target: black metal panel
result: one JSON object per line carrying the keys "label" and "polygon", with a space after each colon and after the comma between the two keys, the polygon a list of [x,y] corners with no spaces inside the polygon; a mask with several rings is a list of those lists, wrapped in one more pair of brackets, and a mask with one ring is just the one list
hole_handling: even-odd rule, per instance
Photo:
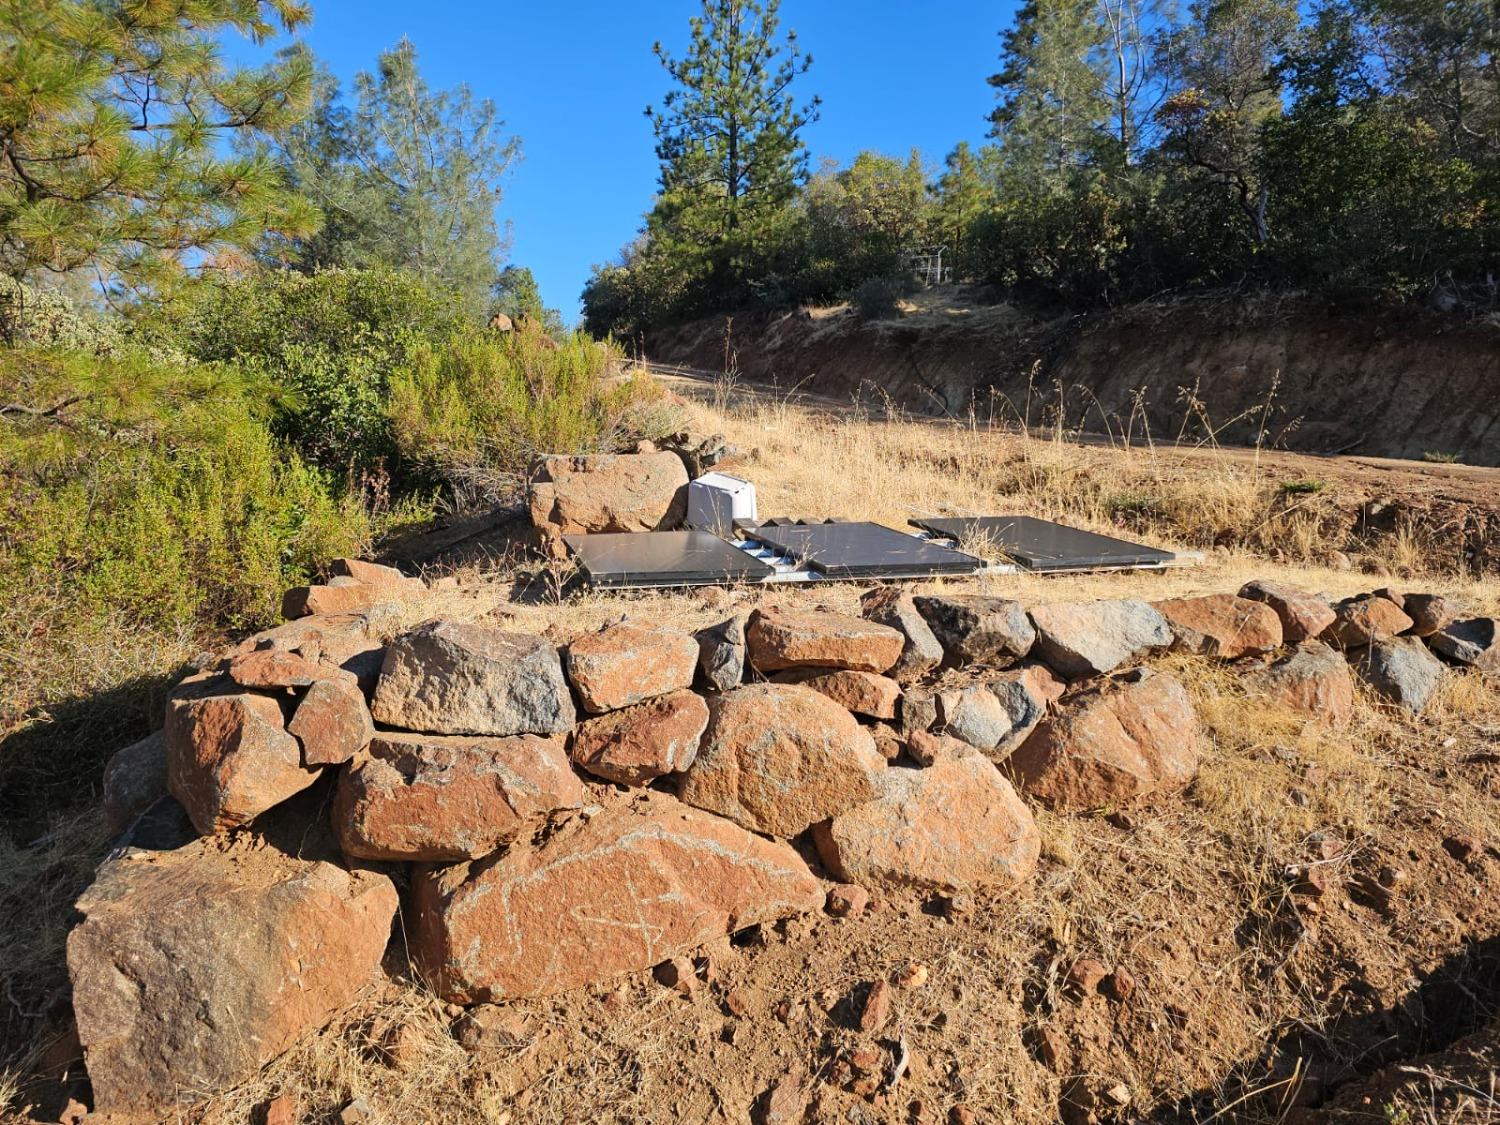
{"label": "black metal panel", "polygon": [[775,568],[701,529],[683,531],[565,535],[564,540],[593,585],[605,588],[630,588],[759,582],[775,573]]}
{"label": "black metal panel", "polygon": [[1039,571],[1160,565],[1176,559],[1173,553],[1027,516],[912,519],[912,525],[963,544],[987,543],[1029,569]]}
{"label": "black metal panel", "polygon": [[982,560],[882,525],[866,522],[839,522],[815,524],[792,524],[770,523],[745,531],[746,535],[762,542],[798,562],[830,578],[922,577],[936,575],[973,573],[982,567]]}

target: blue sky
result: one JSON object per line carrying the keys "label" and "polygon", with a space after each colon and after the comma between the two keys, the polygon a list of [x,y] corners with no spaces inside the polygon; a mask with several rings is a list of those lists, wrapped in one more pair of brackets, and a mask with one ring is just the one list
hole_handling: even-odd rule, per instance
{"label": "blue sky", "polygon": [[[509,8],[460,0],[414,4],[407,0],[313,0],[314,24],[303,35],[344,84],[404,35],[415,43],[424,75],[435,88],[467,83],[477,96],[493,99],[509,130],[523,140],[523,158],[509,177],[498,215],[511,229],[510,261],[533,268],[545,299],[572,320],[592,263],[610,260],[633,235],[652,200],[657,168],[645,105],[659,103],[668,79],[650,50],[658,39],[676,53],[685,43],[697,0],[648,0],[632,3],[529,3]],[[915,145],[934,166],[958,140],[982,141],[992,97],[984,78],[996,68],[1000,30],[1011,20],[1016,0],[982,3],[972,0],[782,0],[782,28],[794,28],[815,66],[801,81],[802,93],[823,96],[822,118],[805,132],[811,155],[846,161],[865,148],[903,154]],[[248,58],[253,52],[235,45],[231,54]]]}

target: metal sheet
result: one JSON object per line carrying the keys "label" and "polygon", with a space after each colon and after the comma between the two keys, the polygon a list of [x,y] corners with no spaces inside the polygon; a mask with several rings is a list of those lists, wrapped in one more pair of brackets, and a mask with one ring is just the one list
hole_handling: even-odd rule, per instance
{"label": "metal sheet", "polygon": [[775,568],[704,530],[660,532],[612,533],[564,536],[564,540],[593,585],[605,588],[631,588],[759,582],[775,574]]}
{"label": "metal sheet", "polygon": [[1103,535],[1069,527],[1052,521],[1026,516],[993,516],[911,520],[910,524],[961,544],[986,543],[1035,572],[1111,567],[1158,566],[1172,562],[1176,557],[1173,553]]}
{"label": "metal sheet", "polygon": [[762,542],[829,578],[917,577],[973,573],[983,567],[982,560],[882,525],[866,522],[841,522],[814,524],[771,523],[745,532],[747,536]]}

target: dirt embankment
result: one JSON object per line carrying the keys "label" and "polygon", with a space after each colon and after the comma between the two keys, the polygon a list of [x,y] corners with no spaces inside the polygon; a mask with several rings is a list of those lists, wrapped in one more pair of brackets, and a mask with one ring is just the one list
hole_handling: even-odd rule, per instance
{"label": "dirt embankment", "polygon": [[[1455,458],[1471,464],[1500,465],[1500,325],[1459,323],[1413,312],[1378,311],[1335,315],[1297,301],[1245,301],[1143,306],[1121,312],[1048,318],[1003,305],[979,305],[960,289],[922,293],[887,317],[868,320],[849,307],[734,318],[729,345],[742,377],[817,394],[885,400],[920,413],[1053,425],[1062,401],[1065,425],[1093,432],[1198,440],[1211,432],[1219,442],[1402,458]],[[651,341],[651,359],[718,371],[724,369],[726,321],[721,316],[670,330]]]}

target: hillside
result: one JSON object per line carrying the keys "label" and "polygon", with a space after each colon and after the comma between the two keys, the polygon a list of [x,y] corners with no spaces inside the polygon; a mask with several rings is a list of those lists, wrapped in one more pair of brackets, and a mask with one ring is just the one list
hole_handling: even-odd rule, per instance
{"label": "hillside", "polygon": [[[1500,325],[1490,322],[1463,323],[1417,310],[1334,313],[1305,301],[1223,300],[1141,305],[1111,313],[1048,317],[1009,305],[981,303],[982,291],[952,286],[923,292],[870,320],[848,305],[733,318],[728,351],[741,378],[846,400],[852,393],[877,406],[889,401],[917,414],[1055,426],[1060,389],[1064,426],[1116,437],[1198,440],[1388,457],[1457,459],[1471,464],[1500,465]],[[660,332],[647,340],[650,359],[720,373],[726,366],[725,318],[715,317]]]}

